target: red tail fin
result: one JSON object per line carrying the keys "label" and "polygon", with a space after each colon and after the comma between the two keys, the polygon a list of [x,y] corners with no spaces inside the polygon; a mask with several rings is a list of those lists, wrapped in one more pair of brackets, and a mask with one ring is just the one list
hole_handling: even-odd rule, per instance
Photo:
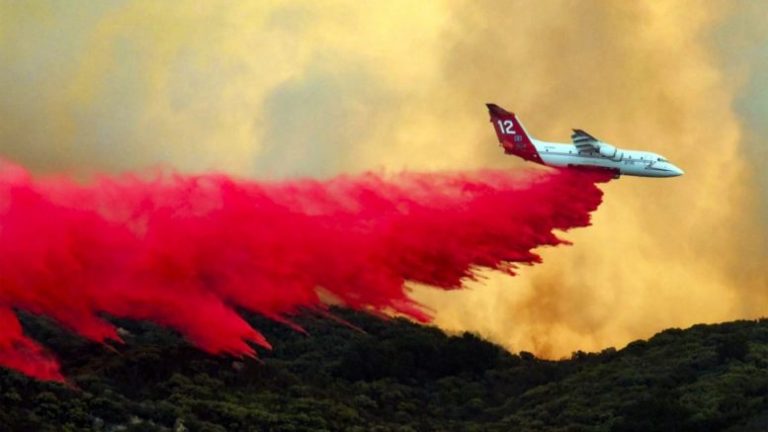
{"label": "red tail fin", "polygon": [[514,154],[526,160],[544,164],[543,163],[533,143],[533,141],[515,115],[494,104],[488,103],[487,105],[492,123],[496,132],[499,141],[507,154]]}

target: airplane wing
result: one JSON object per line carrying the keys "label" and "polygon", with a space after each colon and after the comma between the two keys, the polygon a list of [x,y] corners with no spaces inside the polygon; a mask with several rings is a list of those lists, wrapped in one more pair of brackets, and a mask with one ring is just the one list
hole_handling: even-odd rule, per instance
{"label": "airplane wing", "polygon": [[573,129],[573,133],[571,137],[573,143],[577,148],[579,152],[597,151],[599,150],[598,139],[586,132],[580,129]]}

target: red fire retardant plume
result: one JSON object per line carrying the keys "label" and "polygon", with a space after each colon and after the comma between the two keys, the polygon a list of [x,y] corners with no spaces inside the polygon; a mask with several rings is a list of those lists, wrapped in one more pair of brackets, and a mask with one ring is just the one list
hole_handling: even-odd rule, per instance
{"label": "red fire retardant plume", "polygon": [[611,175],[567,170],[517,174],[499,171],[460,173],[341,176],[327,181],[301,180],[269,183],[238,180],[222,175],[101,178],[84,185],[62,177],[34,179],[22,168],[0,163],[0,365],[43,380],[63,380],[58,363],[46,349],[24,335],[14,309],[47,316],[76,333],[95,342],[121,341],[115,327],[103,319],[103,315],[151,321],[177,330],[192,343],[209,353],[254,356],[254,345],[270,348],[268,341],[237,314],[239,307],[280,321],[303,308],[321,308],[328,299],[358,310],[401,313],[424,322],[431,317],[409,297],[405,281],[413,281],[445,289],[457,289],[481,266],[513,273],[514,265],[540,262],[535,247],[565,243],[552,232],[589,225],[590,213],[600,204],[602,194],[596,185]]}

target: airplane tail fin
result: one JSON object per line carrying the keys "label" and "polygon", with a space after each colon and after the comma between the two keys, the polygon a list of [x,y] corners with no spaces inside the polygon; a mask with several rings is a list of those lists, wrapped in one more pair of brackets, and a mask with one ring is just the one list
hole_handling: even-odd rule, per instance
{"label": "airplane tail fin", "polygon": [[496,132],[499,142],[507,154],[514,154],[526,160],[542,163],[541,159],[533,143],[533,139],[527,132],[515,114],[507,111],[495,104],[490,103],[486,104],[489,111],[491,121]]}

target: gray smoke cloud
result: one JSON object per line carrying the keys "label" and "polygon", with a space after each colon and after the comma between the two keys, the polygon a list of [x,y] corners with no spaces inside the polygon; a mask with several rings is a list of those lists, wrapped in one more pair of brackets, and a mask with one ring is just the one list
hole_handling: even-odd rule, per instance
{"label": "gray smoke cloud", "polygon": [[768,100],[765,96],[768,83],[768,29],[764,24],[768,18],[768,8],[758,2],[740,1],[732,12],[713,33],[713,47],[718,50],[722,68],[727,71],[738,86],[733,103],[744,128],[743,143],[747,158],[751,161],[752,173],[758,181],[757,196],[763,220],[768,220],[768,170],[764,169],[768,161]]}

